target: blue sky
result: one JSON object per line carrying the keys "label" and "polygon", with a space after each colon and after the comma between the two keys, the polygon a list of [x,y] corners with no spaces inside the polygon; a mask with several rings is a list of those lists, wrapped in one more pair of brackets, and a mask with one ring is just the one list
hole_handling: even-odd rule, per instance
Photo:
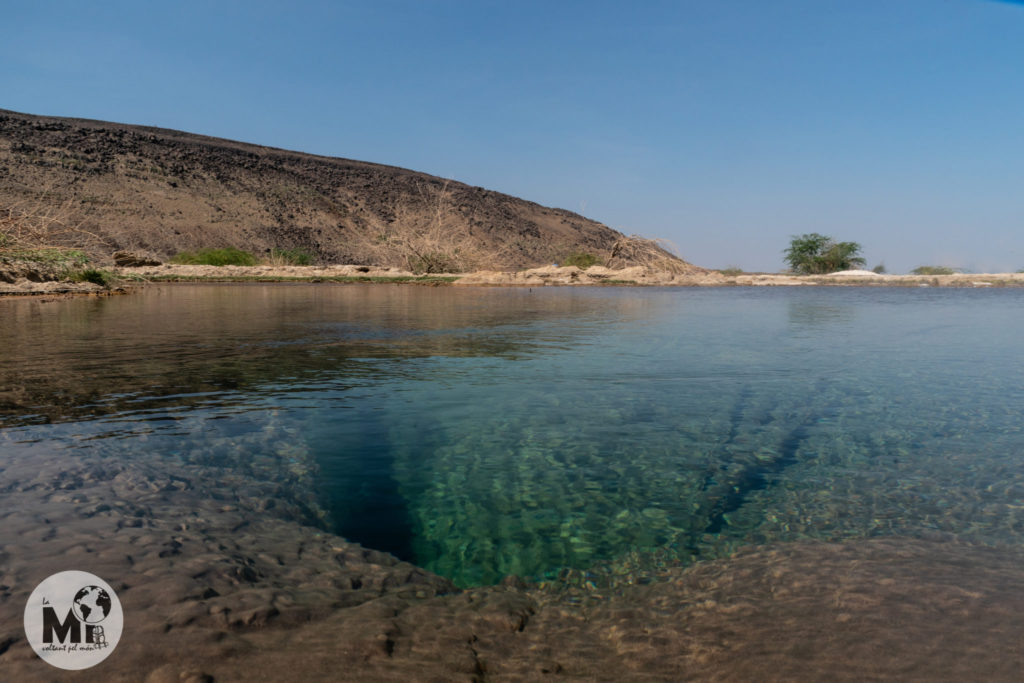
{"label": "blue sky", "polygon": [[0,109],[161,126],[274,146],[413,168],[583,213],[625,232],[670,239],[683,257],[702,266],[774,271],[784,267],[780,257],[790,235],[815,231],[862,243],[870,267],[882,261],[894,273],[925,264],[947,264],[977,271],[1024,269],[1024,4],[989,0],[690,0],[642,2],[495,0],[381,0],[350,2],[56,2],[38,0],[5,5],[0,32]]}

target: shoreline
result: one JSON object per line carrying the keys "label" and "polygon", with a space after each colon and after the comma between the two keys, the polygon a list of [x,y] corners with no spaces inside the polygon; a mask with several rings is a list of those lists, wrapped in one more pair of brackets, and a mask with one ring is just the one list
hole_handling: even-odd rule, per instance
{"label": "shoreline", "polygon": [[117,293],[150,283],[183,282],[259,283],[290,282],[345,284],[408,284],[424,286],[486,286],[509,287],[569,286],[674,287],[775,287],[779,286],[991,288],[1024,287],[1024,273],[995,273],[936,275],[900,275],[878,274],[862,271],[848,271],[824,275],[796,275],[780,273],[743,273],[732,275],[701,269],[679,273],[653,270],[642,265],[617,270],[594,265],[584,270],[574,266],[548,266],[518,271],[479,271],[468,273],[416,274],[402,269],[352,265],[312,266],[205,266],[164,264],[159,266],[133,267],[116,267],[108,270],[118,284],[112,288],[86,282],[16,280],[12,282],[0,282],[0,296],[18,296]]}

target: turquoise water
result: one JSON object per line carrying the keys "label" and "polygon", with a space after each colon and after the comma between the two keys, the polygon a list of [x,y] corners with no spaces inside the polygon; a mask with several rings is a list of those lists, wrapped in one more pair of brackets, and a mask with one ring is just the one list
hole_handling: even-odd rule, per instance
{"label": "turquoise water", "polygon": [[895,535],[958,538],[993,544],[1024,545],[1024,372],[1017,361],[1024,333],[1024,292],[1019,290],[820,288],[641,289],[629,288],[487,289],[312,285],[196,286],[159,287],[126,297],[46,303],[7,300],[0,305],[0,450],[15,458],[21,443],[215,464],[246,476],[281,480],[296,498],[314,500],[308,518],[366,546],[387,550],[465,585],[496,582],[509,573],[541,580],[570,575],[597,582],[622,574],[640,580],[661,565],[724,556],[745,545]]}

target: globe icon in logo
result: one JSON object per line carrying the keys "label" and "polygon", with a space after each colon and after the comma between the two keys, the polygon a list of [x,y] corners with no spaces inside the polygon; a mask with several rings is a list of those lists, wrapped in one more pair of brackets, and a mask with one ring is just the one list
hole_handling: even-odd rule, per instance
{"label": "globe icon in logo", "polygon": [[73,599],[72,610],[81,623],[93,625],[102,622],[110,612],[112,604],[111,599],[107,592],[103,588],[93,585],[82,587],[77,593]]}

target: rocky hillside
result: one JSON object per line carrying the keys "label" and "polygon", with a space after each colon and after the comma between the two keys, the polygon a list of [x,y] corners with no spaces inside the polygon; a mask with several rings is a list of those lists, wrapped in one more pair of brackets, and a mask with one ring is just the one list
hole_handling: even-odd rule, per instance
{"label": "rocky hillside", "polygon": [[51,244],[84,248],[95,260],[108,261],[118,249],[145,253],[161,259],[196,248],[233,246],[264,257],[276,250],[302,250],[317,262],[356,263],[409,268],[422,271],[518,268],[563,261],[573,254],[593,254],[602,263],[614,254],[625,266],[637,262],[629,249],[621,249],[622,233],[566,210],[550,208],[500,193],[395,167],[295,152],[169,130],[88,120],[35,116],[0,110],[0,214],[37,222]]}

